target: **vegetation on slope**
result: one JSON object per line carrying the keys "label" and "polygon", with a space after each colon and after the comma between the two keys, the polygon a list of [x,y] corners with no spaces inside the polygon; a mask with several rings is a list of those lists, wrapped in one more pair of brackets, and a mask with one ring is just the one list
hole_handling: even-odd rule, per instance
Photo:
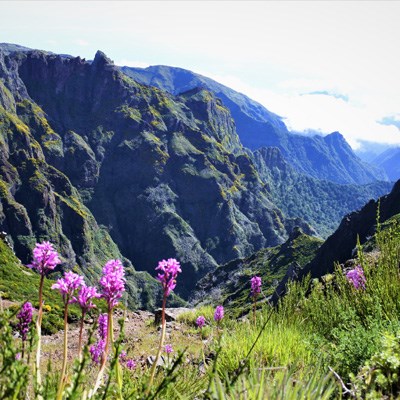
{"label": "vegetation on slope", "polygon": [[360,208],[371,199],[376,199],[392,190],[393,183],[387,182],[375,182],[363,185],[355,184],[340,184],[323,180],[319,180],[298,172],[291,167],[283,157],[279,149],[271,147],[257,150],[253,154],[258,171],[261,177],[267,184],[274,201],[287,216],[292,218],[300,217],[310,224],[322,237],[326,238],[335,231],[344,215]]}
{"label": "vegetation on slope", "polygon": [[294,279],[303,266],[309,262],[315,255],[317,250],[322,245],[322,240],[306,235],[298,227],[284,244],[274,247],[261,250],[248,258],[235,260],[219,267],[214,271],[208,274],[197,283],[193,299],[194,303],[207,304],[222,304],[230,309],[232,314],[238,316],[246,314],[251,306],[249,299],[249,283],[251,278],[256,275],[261,277],[263,282],[263,288],[262,296],[265,301],[273,294],[279,282],[285,279]]}

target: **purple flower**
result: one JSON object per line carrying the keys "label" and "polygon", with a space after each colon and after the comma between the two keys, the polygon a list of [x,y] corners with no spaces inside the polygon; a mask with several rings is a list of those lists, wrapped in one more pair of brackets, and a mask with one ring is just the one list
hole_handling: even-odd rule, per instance
{"label": "purple flower", "polygon": [[89,350],[90,354],[91,354],[92,360],[94,363],[99,364],[101,361],[103,354],[105,350],[106,343],[105,340],[100,339],[98,342],[91,346]]}
{"label": "purple flower", "polygon": [[25,341],[27,337],[27,335],[29,331],[29,326],[32,320],[33,310],[32,304],[29,302],[25,302],[21,308],[21,309],[17,315],[17,318],[19,321],[17,325],[17,328],[20,334],[23,341]]}
{"label": "purple flower", "polygon": [[124,268],[120,260],[111,260],[107,262],[102,271],[103,275],[100,280],[101,289],[102,293],[102,297],[106,299],[110,309],[111,309],[118,304],[118,300],[122,297],[123,292],[125,288]]}
{"label": "purple flower", "polygon": [[[98,364],[101,360],[106,346],[108,327],[108,315],[104,313],[99,315],[98,320],[98,329],[97,336],[99,340],[91,346],[89,350],[91,354],[93,362]],[[121,353],[120,357],[123,354]]]}
{"label": "purple flower", "polygon": [[354,269],[347,272],[346,277],[350,283],[354,286],[355,289],[365,289],[366,278],[365,277],[364,272],[361,266],[359,265]]}
{"label": "purple flower", "polygon": [[158,273],[157,278],[162,284],[165,297],[168,296],[172,290],[176,287],[176,278],[179,272],[183,272],[180,267],[180,263],[175,259],[168,259],[167,261],[165,260],[160,261],[155,269],[160,271],[163,273]]}
{"label": "purple flower", "polygon": [[15,359],[17,360],[21,360],[22,356],[22,355],[19,351],[17,354],[16,352]]}
{"label": "purple flower", "polygon": [[123,350],[123,352],[122,350],[119,356],[119,361],[122,363],[126,361],[127,354],[126,351]]}
{"label": "purple flower", "polygon": [[104,314],[100,314],[98,320],[98,336],[99,338],[104,340],[107,338],[108,330],[108,316],[105,312]]}
{"label": "purple flower", "polygon": [[90,286],[82,285],[80,289],[77,297],[73,297],[72,301],[70,302],[74,303],[78,303],[81,308],[83,313],[86,313],[88,310],[97,307],[92,303],[92,299],[101,297],[102,296],[98,293],[96,288]]}
{"label": "purple flower", "polygon": [[84,285],[84,281],[83,277],[70,271],[64,274],[64,278],[58,279],[56,283],[51,286],[51,289],[55,290],[59,290],[60,293],[63,297],[64,302],[68,301],[73,295],[76,290],[83,285]]}
{"label": "purple flower", "polygon": [[205,317],[203,316],[199,316],[196,320],[196,325],[200,328],[204,327],[205,325]]}
{"label": "purple flower", "polygon": [[214,319],[216,322],[220,322],[223,319],[224,315],[224,307],[222,306],[217,306],[214,315]]}
{"label": "purple flower", "polygon": [[136,362],[132,359],[129,359],[128,361],[127,359],[126,366],[129,370],[131,370],[135,369],[137,365],[136,366]]}
{"label": "purple flower", "polygon": [[173,352],[173,349],[171,345],[170,344],[166,344],[168,345],[165,345],[165,351],[168,355],[169,354]]}
{"label": "purple flower", "polygon": [[49,242],[44,242],[40,244],[37,242],[33,252],[33,258],[32,263],[27,266],[30,268],[35,269],[42,275],[46,275],[49,271],[53,270],[57,265],[61,263],[58,254],[54,249],[52,244]]}
{"label": "purple flower", "polygon": [[252,277],[250,281],[251,283],[251,295],[252,297],[256,297],[261,291],[261,287],[262,283],[261,281],[261,277],[255,276],[253,277]]}

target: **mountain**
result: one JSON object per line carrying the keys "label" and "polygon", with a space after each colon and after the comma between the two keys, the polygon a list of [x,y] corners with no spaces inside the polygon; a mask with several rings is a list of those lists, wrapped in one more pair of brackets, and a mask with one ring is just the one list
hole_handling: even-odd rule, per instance
{"label": "mountain", "polygon": [[239,257],[245,257],[264,247],[278,245],[284,241],[295,225],[299,225],[308,233],[312,232],[308,225],[297,219],[287,219],[273,203],[251,157],[241,145],[230,112],[212,92],[201,88],[196,88],[176,96],[139,83],[123,74],[100,50],[92,62],[38,51],[18,51],[4,52],[0,51],[0,227],[11,235],[17,256],[26,264],[35,240],[49,239],[57,245],[69,269],[77,263],[84,274],[93,282],[99,274],[100,266],[108,258],[122,257],[128,269],[131,303],[145,304],[154,293],[154,282],[148,274],[138,272],[132,267],[153,273],[159,259],[175,257],[181,261],[183,272],[176,290],[184,296],[188,295],[198,279],[218,265]]}
{"label": "mountain", "polygon": [[370,162],[375,165],[376,165],[384,170],[389,178],[394,181],[400,178],[400,147],[396,147],[394,148],[390,148],[385,151],[379,155]]}
{"label": "mountain", "polygon": [[211,79],[184,69],[165,66],[151,66],[147,68],[140,68],[120,67],[123,72],[137,81],[147,85],[155,86],[175,95],[197,87],[204,88],[213,92],[219,98],[230,111],[235,122],[237,131],[241,141],[245,147],[254,150],[263,147],[278,147],[284,156],[296,171],[306,174],[319,179],[329,180],[338,183],[364,184],[379,180],[387,180],[385,173],[378,168],[370,165],[358,158],[340,133],[336,132],[324,137],[318,135],[310,136],[301,135],[290,133],[281,118],[250,98],[227,87]]}
{"label": "mountain", "polygon": [[360,208],[371,199],[376,199],[392,190],[393,183],[385,182],[375,182],[363,185],[345,184],[339,184],[324,180],[319,180],[298,172],[286,162],[279,148],[272,147],[258,149],[252,154],[260,176],[268,185],[271,196],[275,204],[290,218],[302,218],[313,227],[323,237],[329,236],[338,226],[343,216]]}

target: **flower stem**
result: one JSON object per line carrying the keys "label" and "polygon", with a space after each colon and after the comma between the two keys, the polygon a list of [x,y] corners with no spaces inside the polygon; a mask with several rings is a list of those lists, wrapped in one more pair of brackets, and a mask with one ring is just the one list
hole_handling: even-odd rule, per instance
{"label": "flower stem", "polygon": [[[39,288],[39,306],[38,315],[36,323],[38,339],[37,349],[36,356],[36,370],[35,372],[37,389],[40,393],[42,388],[41,381],[40,365],[41,349],[41,329],[43,310],[43,290],[44,276],[45,275],[41,274]],[[37,396],[39,400],[43,398],[40,394]]]}
{"label": "flower stem", "polygon": [[[122,386],[123,382],[122,381],[121,370],[121,366],[119,362],[119,354],[115,354],[116,359],[115,366],[116,377],[118,390],[118,395],[120,400],[123,400],[122,393]],[[111,317],[111,332],[110,330],[111,343],[115,342],[114,341],[113,334],[113,322]],[[114,350],[117,351],[117,349]]]}
{"label": "flower stem", "polygon": [[83,329],[84,323],[85,311],[82,311],[82,315],[80,325],[79,337],[78,348],[78,357],[81,362],[82,359],[82,343]]}
{"label": "flower stem", "polygon": [[108,313],[107,330],[107,334],[105,348],[103,355],[102,362],[99,372],[96,379],[95,385],[91,391],[89,393],[88,397],[89,399],[93,397],[97,391],[100,386],[101,385],[105,369],[108,357],[109,345],[109,343],[113,335],[112,316],[112,309],[109,305]]}
{"label": "flower stem", "polygon": [[157,364],[161,354],[163,344],[165,339],[166,327],[165,314],[166,300],[167,298],[165,294],[164,294],[162,306],[162,328],[160,342],[158,350],[156,357],[152,366],[151,375],[147,389],[145,395],[148,396],[152,386],[157,366]]}
{"label": "flower stem", "polygon": [[63,357],[63,362],[59,385],[57,393],[57,400],[61,400],[62,398],[66,374],[67,361],[68,341],[68,324],[67,320],[68,314],[68,296],[67,299],[65,306],[64,313],[64,336]]}
{"label": "flower stem", "polygon": [[253,318],[254,326],[256,326],[256,297],[254,297],[253,306]]}
{"label": "flower stem", "polygon": [[24,360],[25,348],[25,340],[23,340],[22,343],[21,358],[21,360]]}

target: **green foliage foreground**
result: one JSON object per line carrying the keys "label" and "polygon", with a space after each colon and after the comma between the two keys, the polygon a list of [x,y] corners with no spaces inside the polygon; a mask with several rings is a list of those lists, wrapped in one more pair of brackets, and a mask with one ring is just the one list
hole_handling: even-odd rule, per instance
{"label": "green foliage foreground", "polygon": [[[258,312],[256,327],[250,317],[239,320],[229,317],[229,311],[219,327],[212,320],[212,308],[208,307],[183,316],[181,320],[189,333],[203,339],[203,346],[186,354],[177,354],[157,372],[154,385],[148,393],[149,368],[144,365],[133,370],[123,369],[123,399],[324,399],[348,397],[362,399],[400,398],[400,283],[399,274],[400,252],[400,230],[397,224],[391,224],[387,229],[378,231],[374,239],[378,250],[368,254],[359,247],[357,263],[363,268],[366,280],[365,289],[356,289],[348,282],[342,269],[338,266],[334,275],[326,276],[319,280],[308,279],[290,284],[287,294],[275,309],[266,305]],[[31,365],[15,358],[21,344],[13,338],[10,323],[13,318],[10,310],[5,310],[0,317],[0,398],[21,399],[33,394]],[[79,399],[85,388],[93,384],[93,368],[86,354],[82,361],[76,360],[63,399]],[[116,397],[114,369],[110,367],[107,380],[95,398],[111,399]],[[58,369],[50,367],[44,378],[44,398],[51,399],[55,396],[53,382],[57,382]],[[201,314],[206,317],[207,324],[201,331],[195,327],[195,319]],[[114,344],[119,348],[132,338],[120,339]],[[204,350],[206,365],[202,362]]]}

